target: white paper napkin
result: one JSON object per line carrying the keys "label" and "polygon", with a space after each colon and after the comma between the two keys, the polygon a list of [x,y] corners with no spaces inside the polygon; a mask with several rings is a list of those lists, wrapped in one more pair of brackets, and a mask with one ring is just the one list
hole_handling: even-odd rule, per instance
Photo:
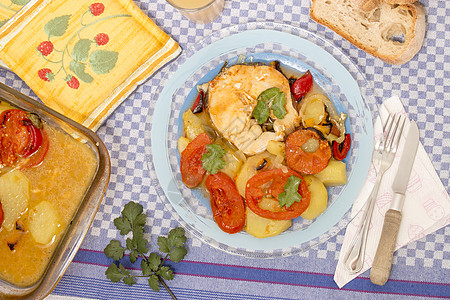
{"label": "white paper napkin", "polygon": [[[396,250],[445,226],[450,224],[450,198],[435,170],[423,146],[419,144],[406,194],[405,202],[402,213],[402,219],[395,248]],[[334,277],[335,281],[340,288],[371,267],[376,251],[381,233],[385,214],[388,209],[393,198],[393,193],[391,187],[394,178],[397,172],[400,157],[404,147],[405,138],[409,128],[409,119],[404,130],[396,157],[390,169],[386,171],[380,186],[370,225],[363,269],[358,274],[351,274],[343,263],[344,257],[356,232],[356,228],[361,221],[362,212],[358,214],[369,196],[376,179],[376,173],[374,167],[370,168],[368,177],[352,208],[352,214],[354,218],[347,227]],[[380,117],[385,121],[389,112],[406,114],[400,100],[396,95],[384,101],[380,108]],[[379,117],[374,127],[375,139],[382,134],[381,121]]]}

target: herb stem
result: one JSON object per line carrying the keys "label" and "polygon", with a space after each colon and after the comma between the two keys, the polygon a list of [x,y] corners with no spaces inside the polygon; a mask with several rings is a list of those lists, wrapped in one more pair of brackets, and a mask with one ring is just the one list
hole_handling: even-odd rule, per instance
{"label": "herb stem", "polygon": [[176,296],[174,295],[163,279],[164,278],[161,278],[158,274],[157,276],[160,282],[164,287],[168,293],[169,293],[173,300],[177,300]]}
{"label": "herb stem", "polygon": [[[165,261],[168,259],[170,252],[166,254],[163,260],[160,265],[160,266],[164,265]],[[173,250],[174,249],[170,250],[173,251]]]}
{"label": "herb stem", "polygon": [[136,249],[143,259],[147,262],[148,262],[148,257],[143,253]]}

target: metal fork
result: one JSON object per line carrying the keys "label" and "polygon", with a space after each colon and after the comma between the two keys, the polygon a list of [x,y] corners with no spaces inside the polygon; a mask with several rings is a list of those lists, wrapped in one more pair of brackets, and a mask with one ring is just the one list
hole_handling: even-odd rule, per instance
{"label": "metal fork", "polygon": [[364,264],[364,260],[368,231],[370,225],[371,219],[379,188],[383,175],[391,166],[396,154],[401,134],[402,133],[406,118],[400,114],[396,115],[390,114],[383,128],[383,137],[375,145],[372,159],[377,174],[376,182],[370,195],[364,207],[359,213],[363,213],[361,222],[358,227],[358,230],[349,248],[344,260],[345,265],[351,273],[357,273],[362,270]]}

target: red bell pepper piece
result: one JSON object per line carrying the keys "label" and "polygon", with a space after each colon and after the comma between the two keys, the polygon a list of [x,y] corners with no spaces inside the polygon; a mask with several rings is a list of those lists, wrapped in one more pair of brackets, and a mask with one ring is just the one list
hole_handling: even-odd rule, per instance
{"label": "red bell pepper piece", "polygon": [[300,101],[311,89],[313,85],[313,78],[309,70],[305,73],[305,74],[294,82],[291,86],[291,91],[294,96],[295,101]]}
{"label": "red bell pepper piece", "polygon": [[350,149],[351,145],[351,135],[349,134],[345,134],[345,138],[343,142],[342,143],[338,143],[335,141],[334,140],[332,144],[333,148],[333,155],[336,160],[341,160],[345,159]]}

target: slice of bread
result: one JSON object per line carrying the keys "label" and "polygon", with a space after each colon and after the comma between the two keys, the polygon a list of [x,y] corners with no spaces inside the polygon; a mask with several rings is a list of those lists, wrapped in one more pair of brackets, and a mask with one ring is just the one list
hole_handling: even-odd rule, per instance
{"label": "slice of bread", "polygon": [[377,7],[381,4],[382,1],[380,0],[353,0],[351,1],[354,7],[362,10],[366,12],[370,11]]}
{"label": "slice of bread", "polygon": [[[383,1],[389,4],[393,5],[397,4],[398,5],[407,4],[411,4],[417,1],[418,0],[385,0]],[[370,1],[372,0],[368,0]]]}
{"label": "slice of bread", "polygon": [[310,17],[317,22],[328,27],[358,47],[370,54],[377,57],[390,64],[403,64],[413,58],[422,47],[426,29],[425,12],[422,6],[417,2],[412,4],[398,5],[399,4],[391,5],[384,2],[370,11],[364,11],[355,7],[354,0],[312,0],[310,11]]}

